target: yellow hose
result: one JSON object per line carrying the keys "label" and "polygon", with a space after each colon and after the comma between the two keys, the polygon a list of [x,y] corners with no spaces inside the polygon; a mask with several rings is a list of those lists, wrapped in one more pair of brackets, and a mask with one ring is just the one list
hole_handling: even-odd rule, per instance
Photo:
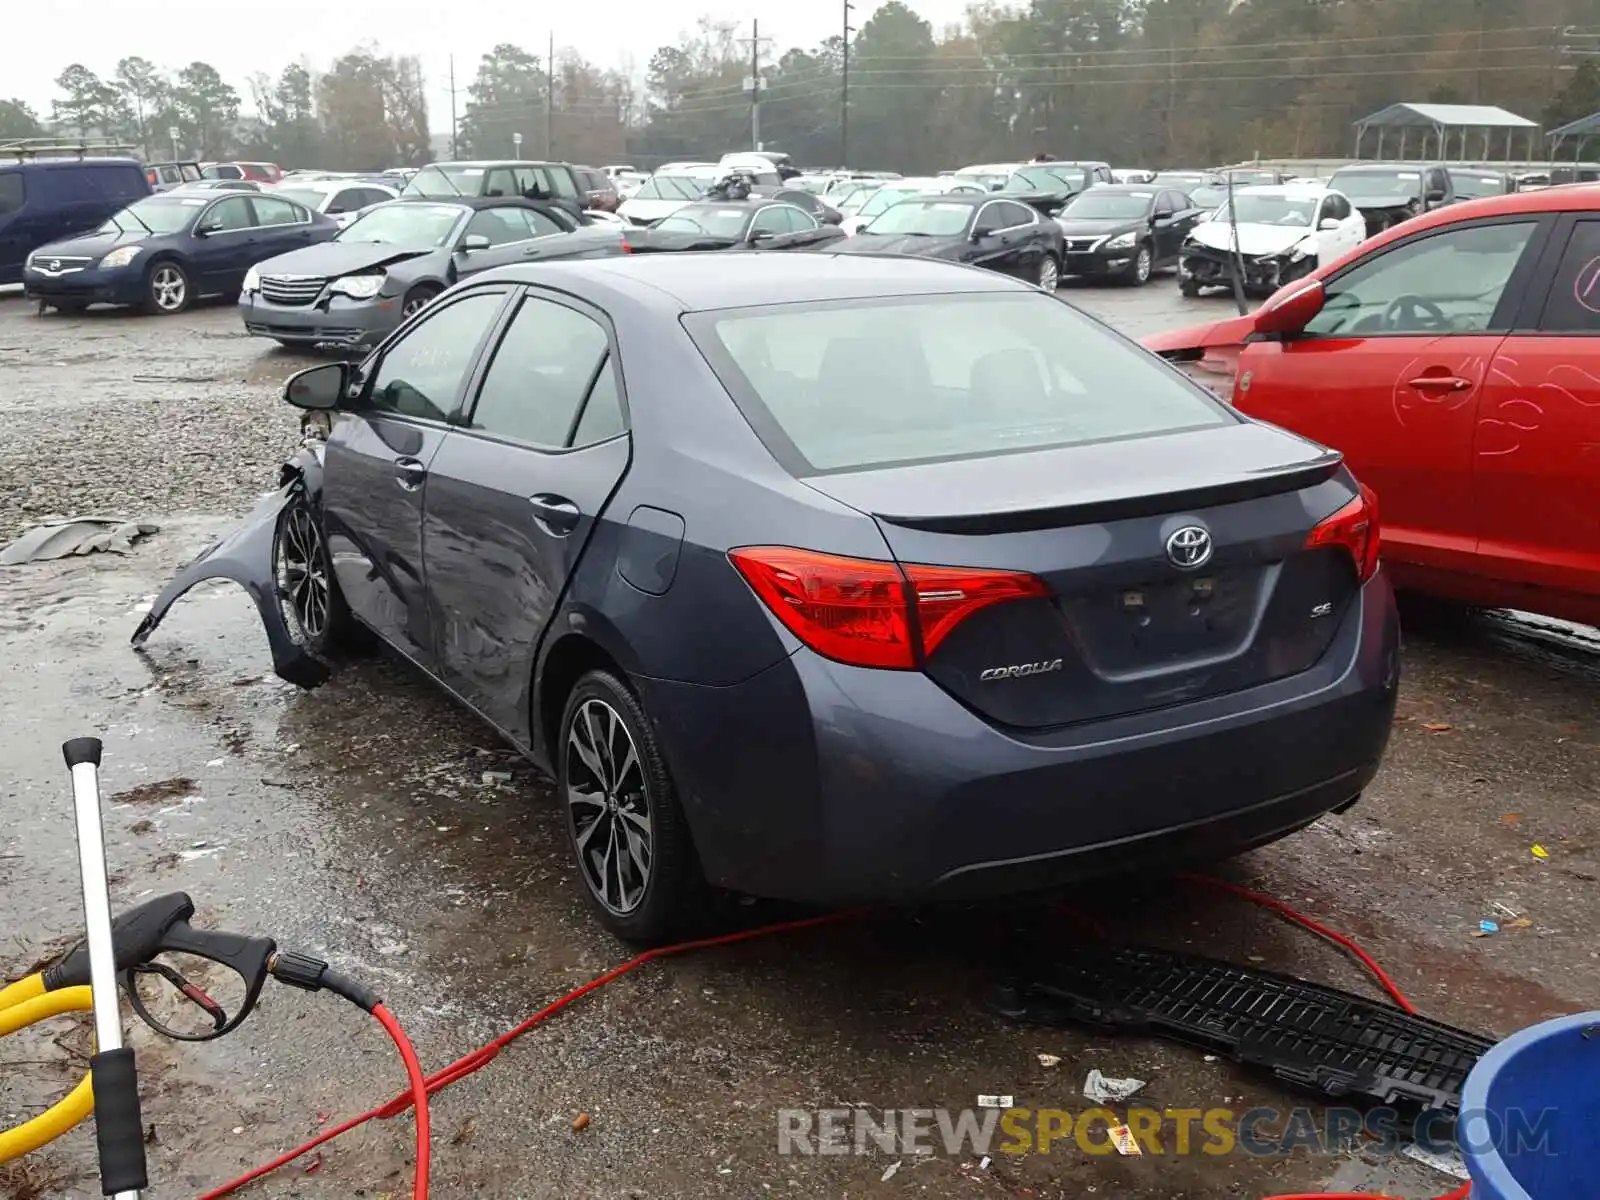
{"label": "yellow hose", "polygon": [[46,990],[42,973],[35,973],[0,989],[0,1011],[45,994]]}
{"label": "yellow hose", "polygon": [[[0,991],[0,1038],[53,1016],[69,1012],[92,1010],[92,990],[86,986],[69,987],[53,992],[44,992],[42,978],[35,974]],[[0,1131],[0,1164],[38,1149],[66,1133],[91,1113],[94,1107],[91,1078],[86,1076],[66,1097],[41,1114],[13,1128]]]}

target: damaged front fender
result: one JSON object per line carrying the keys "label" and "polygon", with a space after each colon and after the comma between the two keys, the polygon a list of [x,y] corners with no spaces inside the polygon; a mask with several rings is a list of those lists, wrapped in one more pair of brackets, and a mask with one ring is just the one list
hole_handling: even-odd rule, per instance
{"label": "damaged front fender", "polygon": [[303,688],[314,688],[329,679],[330,669],[293,638],[280,605],[274,565],[274,546],[282,513],[303,495],[314,497],[320,490],[321,466],[319,448],[307,447],[281,469],[279,490],[262,498],[237,528],[215,541],[163,588],[131,637],[132,646],[141,648],[175,602],[197,584],[207,579],[228,579],[243,586],[257,608],[268,639],[275,674]]}

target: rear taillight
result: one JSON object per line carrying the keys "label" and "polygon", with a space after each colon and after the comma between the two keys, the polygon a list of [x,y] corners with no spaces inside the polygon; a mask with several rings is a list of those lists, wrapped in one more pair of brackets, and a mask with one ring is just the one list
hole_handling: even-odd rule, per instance
{"label": "rear taillight", "polygon": [[729,552],[729,559],[754,591],[789,631],[820,655],[855,666],[912,670],[963,621],[982,609],[1005,601],[1049,595],[1047,585],[1036,576],[1016,572],[909,564],[849,558],[789,547],[747,547]]}
{"label": "rear taillight", "polygon": [[1359,583],[1364,583],[1375,574],[1379,562],[1380,534],[1379,514],[1376,495],[1364,485],[1359,485],[1359,493],[1340,509],[1317,525],[1307,537],[1306,548],[1342,547],[1350,554],[1356,568]]}

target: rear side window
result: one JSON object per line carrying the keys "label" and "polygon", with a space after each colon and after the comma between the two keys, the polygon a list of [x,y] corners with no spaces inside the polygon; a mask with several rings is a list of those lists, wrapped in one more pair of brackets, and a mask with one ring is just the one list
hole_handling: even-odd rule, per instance
{"label": "rear side window", "polygon": [[1555,273],[1539,327],[1541,332],[1560,334],[1580,333],[1585,334],[1600,333],[1600,220],[1585,220],[1575,224],[1562,261]]}
{"label": "rear side window", "polygon": [[792,473],[804,475],[942,459],[970,458],[1233,424],[1236,417],[1159,361],[1053,297],[1030,292],[892,299],[689,314],[684,323],[759,436]]}
{"label": "rear side window", "polygon": [[567,448],[582,407],[600,372],[608,350],[606,333],[597,322],[582,313],[545,299],[525,298],[506,330],[484,377],[472,415],[471,428],[540,447]]}
{"label": "rear side window", "polygon": [[20,211],[26,199],[26,188],[22,172],[18,171],[0,172],[0,216]]}

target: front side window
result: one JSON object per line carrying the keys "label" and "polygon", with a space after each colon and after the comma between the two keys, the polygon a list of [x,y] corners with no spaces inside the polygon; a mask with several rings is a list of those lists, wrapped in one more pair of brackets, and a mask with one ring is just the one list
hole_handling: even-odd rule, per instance
{"label": "front side window", "polygon": [[201,227],[216,232],[228,232],[245,230],[254,227],[255,223],[250,206],[250,202],[243,197],[233,197],[214,204],[207,212],[201,222]]}
{"label": "front side window", "polygon": [[365,206],[366,189],[345,189],[333,195],[325,211],[330,215],[339,215],[355,211]]}
{"label": "front side window", "polygon": [[530,298],[524,300],[510,323],[485,374],[472,415],[471,428],[538,446],[561,448],[568,446],[585,398],[594,385],[608,348],[604,329],[590,317],[552,301]]}
{"label": "front side window", "polygon": [[1153,357],[1067,305],[1043,294],[995,293],[782,306],[691,314],[683,321],[732,396],[774,455],[799,475],[937,459],[977,457],[1227,425],[1237,420],[1228,410]]}
{"label": "front side window", "polygon": [[1556,334],[1600,334],[1600,220],[1583,220],[1575,224],[1563,258],[1552,279],[1550,290],[1539,326],[1541,332]]}
{"label": "front side window", "polygon": [[512,208],[490,208],[477,211],[466,225],[464,232],[466,238],[487,237],[490,247],[528,240],[532,236],[524,210]]}
{"label": "front side window", "polygon": [[373,376],[364,409],[368,411],[435,421],[448,420],[475,358],[477,347],[495,320],[505,296],[499,292],[481,292],[430,310],[396,343],[386,351]]}
{"label": "front side window", "polygon": [[776,235],[789,232],[790,225],[786,214],[788,210],[781,206],[774,206],[763,209],[759,212],[752,223],[750,233],[752,237],[758,234]]}
{"label": "front side window", "polygon": [[278,226],[304,223],[308,218],[306,210],[281,198],[261,196],[257,195],[252,199],[257,221],[261,226]]}
{"label": "front side window", "polygon": [[1529,221],[1453,228],[1388,249],[1366,259],[1326,284],[1325,307],[1305,328],[1307,335],[1358,336],[1389,333],[1475,333],[1489,330],[1500,299],[1538,224]]}

